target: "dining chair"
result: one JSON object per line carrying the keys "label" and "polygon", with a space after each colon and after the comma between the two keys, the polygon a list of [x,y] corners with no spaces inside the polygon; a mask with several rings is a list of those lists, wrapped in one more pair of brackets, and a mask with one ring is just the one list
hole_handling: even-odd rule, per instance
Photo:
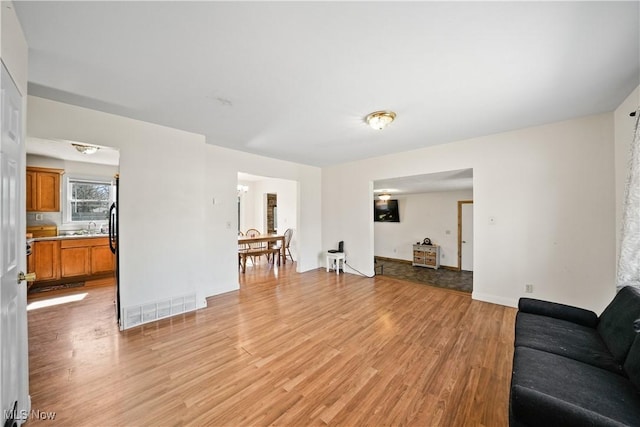
{"label": "dining chair", "polygon": [[[290,251],[290,245],[292,238],[293,233],[293,229],[288,228],[283,234],[284,236],[285,257],[288,255],[291,259],[292,263],[294,260]],[[277,243],[272,246],[272,248],[277,249],[281,249],[282,241],[278,241]],[[280,256],[282,256],[282,251],[280,251]]]}
{"label": "dining chair", "polygon": [[[250,228],[245,232],[245,236],[248,237],[257,237],[261,235],[260,231],[254,228]],[[251,243],[247,244],[249,250],[250,249],[258,249],[265,248],[265,247],[264,243],[260,242],[256,242],[258,243]],[[252,261],[252,264],[256,265],[255,264],[255,257],[250,257]]]}
{"label": "dining chair", "polygon": [[[257,237],[261,235],[260,231],[254,228],[253,228],[246,230],[245,235],[247,237]],[[249,247],[254,248],[258,248],[262,246],[264,244],[260,243],[251,243],[250,242]]]}
{"label": "dining chair", "polygon": [[[246,244],[242,243],[243,244],[238,244],[238,261],[240,267],[241,265],[242,253],[247,251],[248,247]],[[242,231],[238,230],[238,237],[240,237],[244,236],[244,233]]]}

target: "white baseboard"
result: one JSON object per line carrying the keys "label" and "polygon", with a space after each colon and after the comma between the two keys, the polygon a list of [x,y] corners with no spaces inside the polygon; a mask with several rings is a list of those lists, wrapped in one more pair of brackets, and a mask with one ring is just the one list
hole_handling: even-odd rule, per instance
{"label": "white baseboard", "polygon": [[472,293],[472,299],[487,302],[505,306],[517,308],[518,304],[518,299],[509,298],[488,294],[481,293],[474,291]]}

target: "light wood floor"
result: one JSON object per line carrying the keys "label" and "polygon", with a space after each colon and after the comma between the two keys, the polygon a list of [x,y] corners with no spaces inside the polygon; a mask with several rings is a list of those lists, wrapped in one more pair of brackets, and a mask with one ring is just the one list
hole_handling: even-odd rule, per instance
{"label": "light wood floor", "polygon": [[30,389],[33,410],[57,412],[55,421],[30,420],[29,425],[99,426],[120,425],[178,426],[183,425],[241,426],[272,424],[290,426],[323,425],[507,426],[508,395],[513,347],[514,309],[471,300],[468,295],[384,277],[370,279],[348,274],[337,276],[320,269],[298,275],[292,262],[278,270],[266,265],[248,266],[239,290],[208,299],[208,308],[119,333],[113,321],[113,288],[91,288],[84,301],[29,311]]}

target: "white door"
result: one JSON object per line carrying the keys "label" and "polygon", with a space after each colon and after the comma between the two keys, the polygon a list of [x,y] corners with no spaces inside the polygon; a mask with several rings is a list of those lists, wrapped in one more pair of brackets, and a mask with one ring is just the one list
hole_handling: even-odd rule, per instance
{"label": "white door", "polygon": [[16,425],[25,420],[30,406],[28,395],[28,364],[26,294],[26,281],[19,282],[18,276],[26,267],[25,221],[26,213],[24,190],[25,156],[22,134],[22,98],[3,64],[0,77],[1,95],[1,104],[0,176],[1,180],[0,191],[0,234],[1,238],[0,251],[0,351],[1,360],[0,381],[0,401],[3,412],[2,425]]}
{"label": "white door", "polygon": [[461,206],[462,211],[461,218],[461,270],[468,271],[473,271],[473,203],[463,203]]}

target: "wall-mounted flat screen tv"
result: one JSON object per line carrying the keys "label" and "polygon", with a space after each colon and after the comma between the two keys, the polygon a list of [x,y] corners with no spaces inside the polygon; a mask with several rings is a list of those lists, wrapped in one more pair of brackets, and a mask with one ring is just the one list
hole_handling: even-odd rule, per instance
{"label": "wall-mounted flat screen tv", "polygon": [[398,200],[374,200],[374,222],[400,222],[398,204]]}

